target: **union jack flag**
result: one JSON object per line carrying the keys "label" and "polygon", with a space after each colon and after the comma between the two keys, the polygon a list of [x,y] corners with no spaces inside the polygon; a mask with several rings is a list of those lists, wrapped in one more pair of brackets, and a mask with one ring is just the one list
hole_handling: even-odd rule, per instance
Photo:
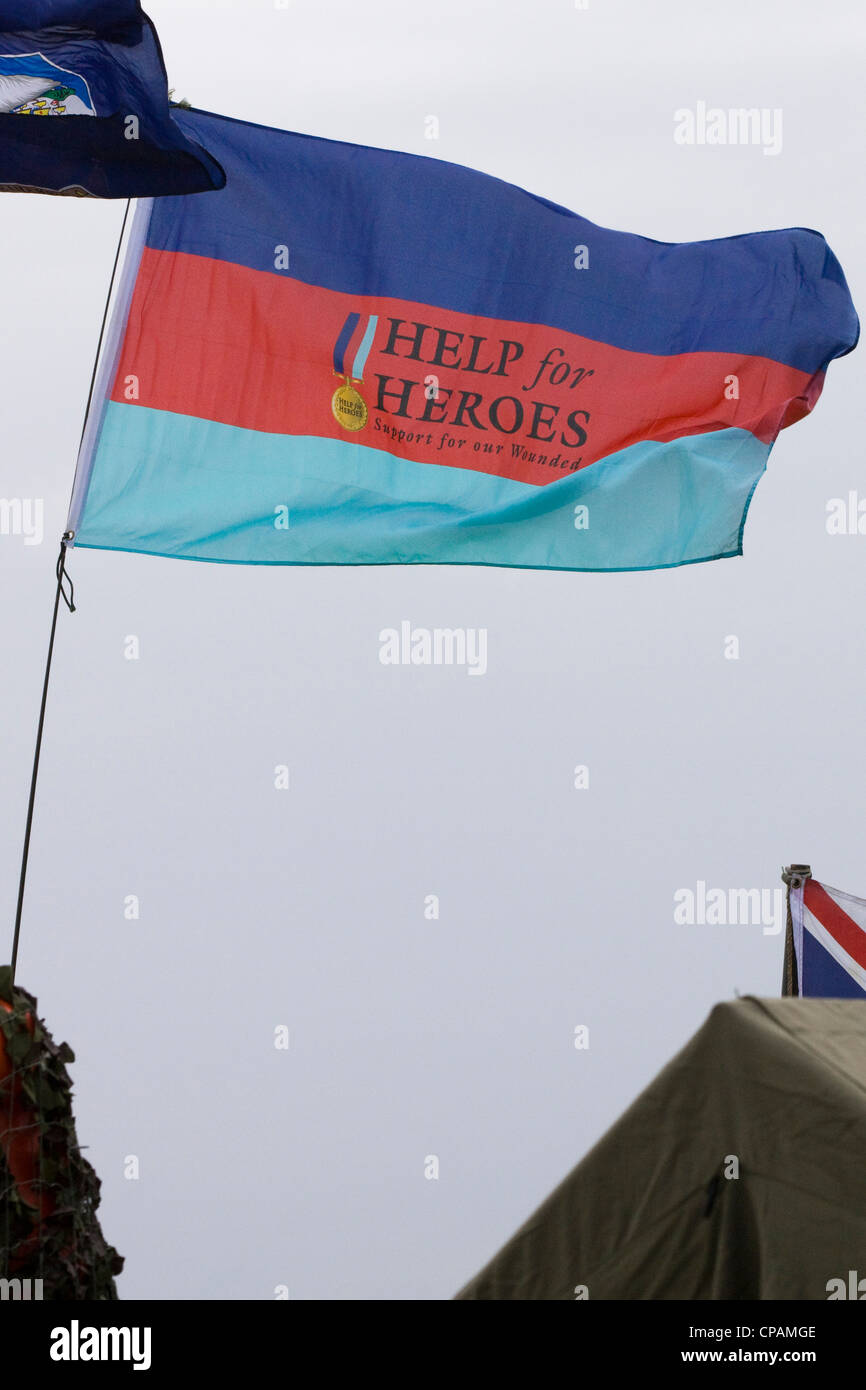
{"label": "union jack flag", "polygon": [[791,882],[790,899],[793,946],[799,995],[806,997],[866,998],[866,901],[825,885],[810,877]]}

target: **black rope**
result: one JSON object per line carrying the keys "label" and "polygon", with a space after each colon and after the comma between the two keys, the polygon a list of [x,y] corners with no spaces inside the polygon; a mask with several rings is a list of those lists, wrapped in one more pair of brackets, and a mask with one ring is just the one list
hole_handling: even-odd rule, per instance
{"label": "black rope", "polygon": [[[13,987],[15,980],[24,897],[37,782],[47,700],[59,605],[62,598],[70,612],[75,612],[74,587],[65,567],[67,544],[73,540],[73,534],[67,531],[62,538],[55,572],[57,583],[33,764],[21,866],[11,962],[11,976]],[[93,398],[107,322],[128,219],[132,203],[130,198],[126,204],[104,309],[88,394],[79,447],[79,456],[84,439]]]}
{"label": "black rope", "polygon": [[[16,1064],[14,1059],[9,1051],[4,1037],[2,1042],[11,1066],[10,1074],[4,1079],[4,1085],[8,1087],[9,1102],[5,1130],[5,1139],[3,1159],[4,1175],[8,1174],[8,1184],[0,1193],[0,1198],[5,1212],[4,1277],[9,1278],[10,1261],[12,1192],[15,1186],[9,1159],[11,1148],[12,1124],[14,1109],[14,1095]],[[13,1012],[15,996],[13,987],[11,992]]]}
{"label": "black rope", "polygon": [[[47,700],[58,615],[61,596],[71,612],[75,611],[72,582],[65,569],[67,538],[65,535],[61,543],[56,569],[57,582],[43,687],[29,797],[19,884],[11,963],[11,978],[14,985],[18,953],[20,932],[37,783]],[[64,579],[68,587],[68,594],[64,584]]]}

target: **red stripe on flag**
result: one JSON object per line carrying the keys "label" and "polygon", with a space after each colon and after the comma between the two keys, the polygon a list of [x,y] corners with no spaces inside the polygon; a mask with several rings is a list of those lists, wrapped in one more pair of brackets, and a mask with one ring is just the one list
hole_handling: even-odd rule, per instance
{"label": "red stripe on flag", "polygon": [[821,884],[810,878],[805,884],[804,901],[806,906],[839,945],[860,965],[866,970],[866,933],[836,902],[826,891]]}
{"label": "red stripe on flag", "polygon": [[[268,433],[353,440],[422,463],[464,467],[541,486],[643,440],[668,441],[736,426],[770,444],[780,429],[811,410],[824,379],[764,358],[705,351],[658,356],[625,350],[536,324],[521,324],[381,297],[352,295],[197,255],[147,250],[143,253],[112,399]],[[365,367],[363,397],[369,410],[365,425],[350,436],[332,409],[334,345],[350,311],[362,316],[344,360],[348,372],[369,313],[379,316],[378,330]],[[134,399],[124,393],[131,376],[137,383]],[[431,399],[425,389],[435,380],[437,395]]]}

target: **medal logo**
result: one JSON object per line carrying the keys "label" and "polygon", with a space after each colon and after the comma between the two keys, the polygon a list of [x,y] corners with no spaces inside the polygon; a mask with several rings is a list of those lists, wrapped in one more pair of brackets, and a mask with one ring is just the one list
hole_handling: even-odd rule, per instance
{"label": "medal logo", "polygon": [[[363,370],[375,336],[378,319],[375,315],[367,315],[362,328],[362,316],[351,312],[347,317],[335,344],[333,360],[335,373],[344,378],[343,383],[334,391],[331,402],[332,413],[342,428],[352,432],[360,431],[367,424],[368,412],[366,403],[355,383],[363,384]],[[350,358],[354,343],[356,345],[350,371],[345,364]]]}
{"label": "medal logo", "polygon": [[339,424],[344,428],[351,431],[361,430],[367,422],[368,414],[366,403],[360,393],[351,383],[347,376],[344,384],[337,388],[332,397],[332,411]]}

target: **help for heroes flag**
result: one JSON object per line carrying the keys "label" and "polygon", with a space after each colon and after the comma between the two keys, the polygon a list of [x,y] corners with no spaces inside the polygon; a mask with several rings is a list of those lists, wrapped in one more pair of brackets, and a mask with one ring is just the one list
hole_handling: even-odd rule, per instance
{"label": "help for heroes flag", "polygon": [[273,130],[201,112],[178,112],[176,121],[190,138],[206,145],[227,171],[226,189],[195,199],[162,199],[139,210],[102,376],[79,464],[68,526],[77,544],[204,560],[297,564],[457,563],[600,570],[669,566],[739,554],[748,504],[778,432],[812,410],[829,361],[854,347],[859,326],[841,268],[819,233],[796,229],[677,245],[600,228],[565,209],[496,179],[444,162]]}

